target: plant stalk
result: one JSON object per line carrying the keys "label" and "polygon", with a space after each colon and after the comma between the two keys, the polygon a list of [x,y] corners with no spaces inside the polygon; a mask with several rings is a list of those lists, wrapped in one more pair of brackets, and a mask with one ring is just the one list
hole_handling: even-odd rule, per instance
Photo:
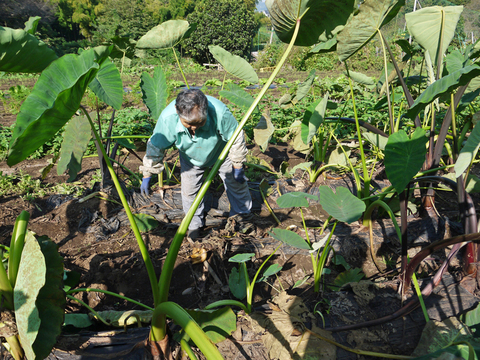
{"label": "plant stalk", "polygon": [[[286,51],[262,89],[243,117],[234,133],[219,156],[205,180],[189,210],[182,221],[173,239],[163,266],[159,281],[159,302],[162,303],[167,301],[174,266],[180,247],[193,216],[219,169],[228,154],[233,143],[240,133],[251,115],[269,88],[275,78],[280,71],[294,45],[300,26],[300,19],[298,19],[292,39],[286,50]],[[166,318],[162,312],[157,312],[158,317],[154,315],[152,319],[152,324],[151,337],[162,341],[166,334]]]}
{"label": "plant stalk", "polygon": [[152,290],[155,305],[159,303],[157,279],[154,268],[146,246],[143,240],[135,220],[117,177],[110,161],[103,147],[99,136],[88,113],[83,106],[81,108],[89,121],[95,137],[99,145],[115,186],[130,223],[133,232],[135,236],[147,270]]}

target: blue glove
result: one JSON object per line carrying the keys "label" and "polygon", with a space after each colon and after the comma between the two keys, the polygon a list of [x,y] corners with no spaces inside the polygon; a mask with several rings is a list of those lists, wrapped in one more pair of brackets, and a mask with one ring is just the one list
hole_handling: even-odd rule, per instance
{"label": "blue glove", "polygon": [[244,172],[244,168],[238,168],[232,167],[233,172],[233,176],[236,181],[242,184],[249,179],[245,176]]}
{"label": "blue glove", "polygon": [[145,196],[149,196],[149,184],[151,177],[145,177],[147,178],[143,178],[142,183],[140,188],[141,192],[141,194]]}

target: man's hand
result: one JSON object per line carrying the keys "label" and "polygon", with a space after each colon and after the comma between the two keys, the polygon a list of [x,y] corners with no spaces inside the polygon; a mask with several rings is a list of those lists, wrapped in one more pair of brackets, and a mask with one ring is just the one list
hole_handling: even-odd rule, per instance
{"label": "man's hand", "polygon": [[238,182],[242,184],[243,183],[248,179],[245,175],[243,165],[241,168],[237,168],[232,166],[233,174],[234,179]]}
{"label": "man's hand", "polygon": [[145,196],[149,196],[149,184],[151,177],[145,177],[147,178],[143,178],[142,183],[140,188],[141,192],[141,194]]}

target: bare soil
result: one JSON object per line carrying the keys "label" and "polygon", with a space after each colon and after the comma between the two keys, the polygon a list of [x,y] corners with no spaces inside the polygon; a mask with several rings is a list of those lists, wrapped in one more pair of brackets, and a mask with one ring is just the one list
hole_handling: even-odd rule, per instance
{"label": "bare soil", "polygon": [[[302,285],[294,288],[296,282],[313,273],[310,253],[283,245],[270,262],[284,266],[277,278],[255,285],[254,306],[259,316],[277,311],[274,297],[284,292],[303,301],[310,316],[303,326],[330,329],[335,340],[351,348],[396,354],[409,355],[416,347],[425,323],[421,310],[417,309],[401,317],[367,328],[337,332],[334,328],[376,319],[392,314],[404,305],[397,295],[399,281],[391,270],[400,264],[400,245],[390,220],[378,219],[374,226],[374,246],[378,261],[384,265],[381,273],[372,261],[367,230],[359,223],[337,225],[333,239],[334,252],[342,255],[350,266],[361,268],[366,276],[361,283],[348,285],[339,289],[332,286],[336,276],[346,269],[328,261],[329,274],[325,274],[320,293],[313,292],[312,278]],[[92,177],[98,168],[98,159],[88,158],[83,160],[82,169],[75,181],[86,189],[84,196],[99,190],[107,192],[108,198],[96,196],[85,201],[63,195],[52,195],[26,202],[17,196],[0,197],[0,243],[8,246],[16,217],[25,209],[31,214],[29,229],[40,235],[47,235],[57,244],[66,269],[81,273],[79,287],[109,290],[151,306],[153,302],[149,281],[136,239],[126,222],[120,206],[111,200],[117,200],[115,192],[100,188],[99,184],[91,185]],[[211,186],[210,195],[213,206],[201,239],[196,244],[184,240],[176,262],[168,298],[186,308],[202,308],[216,300],[234,298],[228,287],[228,277],[233,266],[228,259],[236,253],[255,252],[255,261],[248,264],[250,277],[277,245],[269,234],[272,228],[278,226],[258,194],[258,178],[250,183],[255,204],[251,227],[236,223],[226,217],[223,192],[219,179]],[[134,211],[152,214],[159,222],[159,227],[142,235],[158,276],[182,215],[178,201],[179,185],[166,189],[164,200],[160,201],[158,191],[148,204],[134,203]],[[478,303],[478,287],[475,278],[462,273],[461,259],[456,258],[434,295],[427,299],[430,318],[439,321],[466,311]],[[437,205],[440,216],[435,222],[429,217],[412,214],[409,219],[409,245],[413,253],[431,241],[457,234],[458,224],[456,198],[448,193],[437,197]],[[308,184],[299,172],[294,179],[276,181],[266,173],[259,176],[272,181],[274,190],[268,200],[283,228],[289,226],[305,238],[299,210],[279,209],[274,199],[282,193],[293,191],[305,191],[316,194],[319,185],[354,187],[351,179],[343,174],[326,173],[314,184]],[[241,330],[218,346],[226,359],[263,359],[276,358],[261,336],[274,331],[266,325],[262,333],[242,316],[238,316],[238,325]],[[249,150],[252,155],[264,160],[277,172],[283,160],[293,166],[304,161],[304,156],[285,144],[270,145],[264,154],[257,146],[250,145]],[[74,295],[96,310],[128,310],[141,308],[120,299],[97,292],[85,292]],[[309,237],[312,242],[321,241],[320,228],[327,217],[318,203],[313,202],[304,212],[309,228]],[[47,164],[47,158],[23,162],[11,168],[0,162],[0,171],[4,174],[24,172],[39,180],[41,171]],[[445,258],[446,252],[433,253],[422,266],[425,284]],[[55,167],[41,183],[59,184],[67,182],[68,175],[57,175]],[[206,261],[218,278],[213,277],[204,263],[193,263],[197,249],[205,249]],[[137,171],[140,161],[133,155],[121,160],[127,168]],[[16,117],[8,114],[1,108],[0,126],[10,126]],[[87,312],[74,301],[68,301],[66,312]],[[340,359],[354,359],[358,356],[338,348],[335,356]],[[57,348],[71,351],[81,346],[69,344],[62,337]],[[381,186],[388,185],[381,170],[374,180]],[[170,152],[167,159],[172,166],[178,154]],[[131,197],[138,200],[138,189],[132,189]],[[116,167],[119,177],[125,176],[121,169]],[[100,325],[93,331],[106,329]],[[118,219],[116,226],[112,219]]]}

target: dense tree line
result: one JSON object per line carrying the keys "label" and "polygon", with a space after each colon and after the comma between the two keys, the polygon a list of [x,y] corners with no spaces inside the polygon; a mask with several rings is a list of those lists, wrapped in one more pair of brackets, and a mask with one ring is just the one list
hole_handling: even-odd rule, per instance
{"label": "dense tree line", "polygon": [[198,24],[195,35],[184,46],[184,50],[199,62],[209,61],[208,45],[213,44],[219,45],[240,56],[248,57],[252,39],[259,25],[259,20],[254,15],[256,0],[81,0],[0,0],[0,25],[21,29],[30,16],[38,16],[42,17],[36,34],[51,46],[64,52],[74,52],[78,46],[90,46],[107,42],[115,36],[126,37],[137,40],[153,27],[168,20],[177,19],[185,19]]}

